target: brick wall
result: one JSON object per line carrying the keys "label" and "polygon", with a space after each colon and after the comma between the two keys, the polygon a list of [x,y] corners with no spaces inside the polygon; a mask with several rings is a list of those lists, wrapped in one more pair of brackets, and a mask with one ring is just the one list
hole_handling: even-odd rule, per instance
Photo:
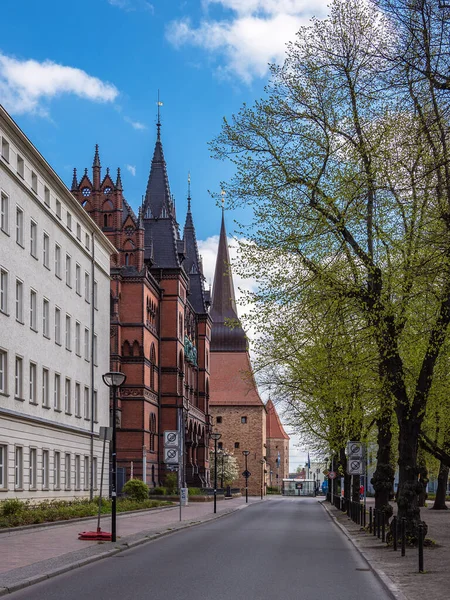
{"label": "brick wall", "polygon": [[[284,478],[288,478],[289,474],[289,440],[284,439],[268,438],[267,443],[267,461],[268,465],[267,470],[268,470],[267,479],[268,485],[275,487],[281,487],[283,477]],[[277,468],[277,463],[278,451],[280,454],[280,464]]]}

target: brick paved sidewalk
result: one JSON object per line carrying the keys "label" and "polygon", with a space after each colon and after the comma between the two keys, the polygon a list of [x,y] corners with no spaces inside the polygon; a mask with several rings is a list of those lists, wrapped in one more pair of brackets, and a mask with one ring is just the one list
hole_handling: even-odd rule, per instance
{"label": "brick paved sidewalk", "polygon": [[[362,529],[352,521],[343,513],[327,502],[322,502],[323,506],[336,521],[367,560],[371,567],[381,578],[397,600],[423,600],[424,596],[440,600],[449,597],[450,583],[450,510],[444,511],[429,510],[434,502],[428,501],[428,508],[421,509],[421,516],[428,526],[427,538],[431,539],[437,544],[432,547],[424,547],[424,565],[425,573],[419,575],[418,568],[418,550],[413,548],[406,548],[406,556],[401,558],[400,545],[396,552],[378,539]],[[369,501],[368,507],[374,503]],[[393,502],[395,515],[396,506]]]}
{"label": "brick paved sidewalk", "polygon": [[[22,588],[47,578],[151,540],[174,531],[216,518],[246,507],[245,498],[230,499],[217,502],[217,515],[213,514],[213,503],[190,503],[188,507],[182,507],[182,521],[179,520],[179,506],[151,510],[131,515],[124,513],[118,515],[117,526],[117,543],[78,540],[78,534],[82,531],[96,530],[97,519],[59,523],[52,526],[34,528],[17,531],[0,532],[0,595]],[[102,530],[110,531],[111,515],[103,515],[101,523]],[[249,498],[248,506],[262,500],[258,498]]]}

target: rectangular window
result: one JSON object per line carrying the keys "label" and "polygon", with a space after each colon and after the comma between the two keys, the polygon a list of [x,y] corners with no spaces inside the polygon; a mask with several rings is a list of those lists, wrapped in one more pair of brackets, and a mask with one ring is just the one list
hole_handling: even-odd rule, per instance
{"label": "rectangular window", "polygon": [[216,418],[216,422],[217,424],[221,424],[222,422],[222,416],[217,416]]}
{"label": "rectangular window", "polygon": [[23,235],[23,229],[24,215],[23,211],[20,207],[16,207],[16,243],[23,247],[24,246]]}
{"label": "rectangular window", "polygon": [[80,469],[81,471],[80,459],[81,459],[80,455],[76,455],[75,458],[75,489],[79,491],[81,484],[81,476]]}
{"label": "rectangular window", "polygon": [[43,368],[42,373],[42,405],[45,407],[49,407],[49,371],[47,368]]}
{"label": "rectangular window", "polygon": [[59,278],[61,278],[61,247],[57,244],[55,244],[55,275]]}
{"label": "rectangular window", "polygon": [[81,417],[81,388],[79,383],[75,383],[75,416],[77,417]]}
{"label": "rectangular window", "polygon": [[31,490],[35,490],[37,487],[37,448],[30,448],[29,455],[29,486]]}
{"label": "rectangular window", "polygon": [[49,257],[50,247],[50,243],[49,236],[46,232],[43,235],[43,263],[46,268],[49,268],[50,256]]}
{"label": "rectangular window", "polygon": [[75,278],[76,278],[75,284],[76,292],[79,295],[81,295],[81,268],[79,264],[76,264]]}
{"label": "rectangular window", "polygon": [[96,424],[98,421],[98,408],[97,391],[94,391],[93,394],[93,420]]}
{"label": "rectangular window", "polygon": [[60,487],[61,467],[61,455],[59,451],[55,451],[54,454],[54,489],[59,491]]}
{"label": "rectangular window", "polygon": [[61,203],[57,198],[56,200],[56,215],[60,220],[61,218]]}
{"label": "rectangular window", "polygon": [[7,195],[1,192],[0,197],[0,229],[5,233],[9,234],[9,199]]}
{"label": "rectangular window", "polygon": [[65,346],[67,350],[71,350],[71,317],[68,315],[66,315],[66,319],[65,338]]}
{"label": "rectangular window", "polygon": [[93,485],[93,489],[96,490],[98,489],[98,483],[97,464],[97,457],[93,457],[92,462]]}
{"label": "rectangular window", "polygon": [[77,356],[81,356],[81,324],[78,322],[76,322],[75,327],[75,351],[77,355]]}
{"label": "rectangular window", "polygon": [[70,255],[66,254],[66,261],[65,265],[66,271],[65,273],[66,277],[66,285],[70,287],[71,287],[71,259]]}
{"label": "rectangular window", "polygon": [[71,414],[71,383],[70,379],[66,378],[65,381],[65,411],[67,414]]}
{"label": "rectangular window", "polygon": [[98,366],[97,359],[97,335],[94,334],[93,341],[93,359],[94,365]]}
{"label": "rectangular window", "polygon": [[21,323],[23,323],[23,284],[20,280],[16,280],[16,320]]}
{"label": "rectangular window", "polygon": [[0,489],[6,489],[7,485],[7,449],[6,445],[0,445]]}
{"label": "rectangular window", "polygon": [[85,329],[84,338],[84,356],[85,360],[89,361],[89,354],[90,356],[89,347],[89,331],[86,327]]}
{"label": "rectangular window", "polygon": [[86,271],[85,274],[85,299],[89,304],[90,300],[90,277],[88,273]]}
{"label": "rectangular window", "polygon": [[29,371],[29,399],[30,403],[37,404],[37,366],[34,362],[30,362]]}
{"label": "rectangular window", "polygon": [[30,253],[33,257],[37,258],[37,223],[32,220],[31,219],[30,226]]}
{"label": "rectangular window", "polygon": [[23,489],[23,448],[20,446],[16,446],[15,449],[15,486],[14,484],[15,489]]}
{"label": "rectangular window", "polygon": [[5,138],[2,138],[2,146],[1,150],[2,152],[2,156],[8,163],[9,161],[9,144]]}
{"label": "rectangular window", "polygon": [[55,372],[54,381],[54,409],[58,411],[62,410],[61,409],[61,379],[60,374],[56,373]]}
{"label": "rectangular window", "polygon": [[90,418],[90,399],[89,388],[85,386],[84,391],[84,418],[87,420],[91,419]]}
{"label": "rectangular window", "polygon": [[76,235],[77,239],[81,241],[81,226],[78,222],[77,225],[77,233]]}
{"label": "rectangular window", "polygon": [[37,195],[38,187],[38,180],[37,175],[36,173],[32,171],[31,174],[31,185],[32,191],[36,193]]}
{"label": "rectangular window", "polygon": [[30,290],[30,328],[34,330],[35,331],[37,331],[37,294],[34,290]]}
{"label": "rectangular window", "polygon": [[15,361],[15,398],[22,399],[23,397],[23,358],[16,356]]}
{"label": "rectangular window", "polygon": [[8,313],[8,273],[5,269],[0,269],[0,311],[4,313]]}
{"label": "rectangular window", "polygon": [[7,394],[7,354],[5,350],[0,350],[0,393]]}
{"label": "rectangular window", "polygon": [[70,231],[72,227],[72,218],[71,213],[67,212],[66,215],[66,221],[67,227]]}
{"label": "rectangular window", "polygon": [[89,489],[89,479],[90,481],[89,472],[89,456],[85,456],[84,459],[84,489],[87,490]]}
{"label": "rectangular window", "polygon": [[60,346],[61,342],[61,312],[59,308],[55,307],[55,343],[59,344]]}
{"label": "rectangular window", "polygon": [[49,302],[48,300],[44,298],[43,301],[43,313],[42,317],[43,321],[43,335],[48,338],[50,337],[50,333],[49,312]]}
{"label": "rectangular window", "polygon": [[71,487],[71,454],[66,452],[65,457],[65,489],[70,491]]}
{"label": "rectangular window", "polygon": [[46,186],[44,186],[44,201],[46,205],[46,206],[50,207],[50,191],[48,187]]}
{"label": "rectangular window", "polygon": [[88,233],[86,233],[85,236],[85,248],[89,250],[90,246],[90,238]]}
{"label": "rectangular window", "polygon": [[42,453],[42,489],[46,491],[49,487],[49,450],[43,450]]}
{"label": "rectangular window", "polygon": [[94,308],[98,309],[97,300],[97,281],[94,280],[93,287],[93,293],[94,299],[93,297],[94,303]]}
{"label": "rectangular window", "polygon": [[235,449],[239,449],[240,445],[239,442],[235,442],[234,447]]}
{"label": "rectangular window", "polygon": [[24,178],[24,161],[22,157],[18,154],[17,155],[17,171],[18,175]]}
{"label": "rectangular window", "polygon": [[241,422],[242,424],[246,424],[247,422],[247,418],[246,416],[242,416],[241,418]]}

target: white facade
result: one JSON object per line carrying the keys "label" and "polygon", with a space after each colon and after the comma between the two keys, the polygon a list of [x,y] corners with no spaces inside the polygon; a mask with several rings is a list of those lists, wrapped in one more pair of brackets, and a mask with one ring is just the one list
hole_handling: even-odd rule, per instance
{"label": "white facade", "polygon": [[[109,426],[109,391],[102,381],[102,374],[109,371],[109,281],[110,254],[115,249],[78,203],[67,188],[0,105],[0,445],[0,500],[14,497],[22,499],[69,498],[88,496],[91,484],[94,490],[100,485],[102,443],[98,437],[99,426]],[[106,463],[105,482],[109,470]]]}

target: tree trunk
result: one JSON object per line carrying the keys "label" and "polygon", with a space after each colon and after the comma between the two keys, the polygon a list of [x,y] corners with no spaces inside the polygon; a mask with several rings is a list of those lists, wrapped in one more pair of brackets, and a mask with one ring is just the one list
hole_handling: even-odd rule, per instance
{"label": "tree trunk", "polygon": [[418,472],[419,478],[418,485],[419,483],[418,503],[419,507],[425,507],[426,505],[427,493],[426,489],[429,481],[428,474],[428,469],[426,463],[426,458],[423,449],[419,448],[418,453]]}
{"label": "tree trunk", "polygon": [[360,487],[360,477],[359,475],[355,475],[353,476],[352,477],[352,501],[355,502],[359,503],[360,499],[360,491],[359,493]]}
{"label": "tree trunk", "polygon": [[434,504],[432,507],[433,510],[449,510],[445,502],[446,498],[449,471],[449,467],[441,462],[439,471],[438,480],[438,485]]}
{"label": "tree trunk", "polygon": [[375,509],[380,510],[384,510],[387,518],[391,518],[393,511],[392,507],[388,501],[393,498],[393,487],[395,471],[391,463],[391,453],[392,433],[391,428],[392,414],[390,410],[376,421],[378,430],[377,441],[378,446],[377,455],[377,465],[373,476],[371,482],[375,490]]}

